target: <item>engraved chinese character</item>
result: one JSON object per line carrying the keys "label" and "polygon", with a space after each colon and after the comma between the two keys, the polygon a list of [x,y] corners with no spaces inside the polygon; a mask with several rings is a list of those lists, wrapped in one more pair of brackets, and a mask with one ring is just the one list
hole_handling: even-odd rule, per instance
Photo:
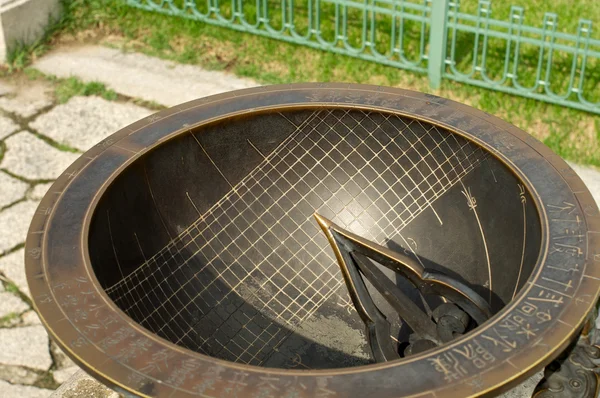
{"label": "engraved chinese character", "polygon": [[76,348],[80,348],[89,345],[89,341],[82,336],[79,337],[71,342],[71,346]]}
{"label": "engraved chinese character", "polygon": [[34,259],[39,259],[41,255],[41,249],[39,248],[33,248],[28,250],[28,255]]}
{"label": "engraved chinese character", "polygon": [[147,351],[151,345],[151,343],[148,339],[140,338],[130,343],[128,347],[122,349],[116,357],[118,359],[125,362],[131,359],[136,358],[139,353]]}
{"label": "engraved chinese character", "polygon": [[337,393],[329,388],[329,377],[317,377],[316,380],[316,392],[315,397],[318,398],[326,398],[331,397],[336,395]]}
{"label": "engraved chinese character", "polygon": [[433,366],[435,370],[442,374],[446,382],[451,382],[459,380],[468,374],[467,370],[463,367],[453,354],[444,354],[433,358],[427,359]]}
{"label": "engraved chinese character", "polygon": [[74,322],[78,322],[81,320],[87,320],[88,318],[88,312],[83,309],[77,309],[72,317],[72,318]]}
{"label": "engraved chinese character", "polygon": [[65,295],[60,301],[60,305],[65,308],[68,307],[77,305],[79,300],[78,299],[76,296],[72,295]]}
{"label": "engraved chinese character", "polygon": [[83,303],[86,304],[90,301],[96,299],[96,293],[95,291],[90,289],[91,290],[86,291],[82,291],[80,292],[83,297]]}
{"label": "engraved chinese character", "polygon": [[193,388],[194,391],[200,394],[204,394],[206,392],[210,390],[214,390],[214,386],[216,382],[222,380],[221,374],[224,370],[224,368],[220,366],[213,366],[208,369],[202,376],[202,381]]}
{"label": "engraved chinese character", "polygon": [[302,396],[302,392],[307,390],[307,387],[303,383],[299,382],[296,375],[293,379],[285,383],[282,398],[299,398]]}
{"label": "engraved chinese character", "polygon": [[168,370],[168,360],[174,356],[175,354],[166,349],[163,349],[156,352],[151,355],[151,359],[147,362],[146,366],[139,370],[145,373],[150,373],[154,371],[161,372],[161,369]]}
{"label": "engraved chinese character", "polygon": [[343,98],[345,102],[351,103],[355,103],[359,101],[361,96],[358,92],[352,91],[351,91],[346,94],[345,94]]}
{"label": "engraved chinese character", "polygon": [[563,282],[555,280],[550,278],[544,277],[540,278],[545,281],[550,282],[554,284],[560,286],[557,288],[563,288],[566,293],[568,290],[573,288],[572,284],[572,280],[570,280],[567,282]]}
{"label": "engraved chinese character", "polygon": [[246,379],[249,374],[245,372],[240,371],[238,372],[234,372],[233,377],[228,380],[226,385],[224,389],[224,396],[232,398],[238,398],[240,392],[247,386]]}
{"label": "engraved chinese character", "polygon": [[52,297],[48,294],[43,294],[36,297],[37,301],[42,304],[48,304],[53,302],[53,301]]}
{"label": "engraved chinese character", "polygon": [[575,212],[576,208],[574,204],[569,202],[564,201],[559,205],[548,205],[548,211],[551,213],[559,214],[561,215],[572,214]]}
{"label": "engraved chinese character", "polygon": [[81,277],[76,277],[75,280],[76,283],[78,288],[79,288],[83,285],[81,284],[87,284],[89,282],[87,278],[85,277],[79,276]]}
{"label": "engraved chinese character", "polygon": [[484,347],[478,342],[473,343],[469,343],[457,348],[452,351],[459,355],[472,362],[474,366],[480,369],[484,368],[488,363],[494,362],[496,358]]}
{"label": "engraved chinese character", "polygon": [[176,369],[172,371],[169,377],[166,382],[172,385],[177,387],[183,385],[187,378],[196,374],[197,370],[201,367],[201,363],[194,359],[187,359],[181,362],[181,366]]}
{"label": "engraved chinese character", "polygon": [[550,254],[560,253],[570,255],[571,257],[575,257],[580,258],[583,254],[583,250],[579,247],[575,245],[571,245],[562,243],[554,243],[550,249]]}
{"label": "engraved chinese character", "polygon": [[554,307],[558,307],[564,303],[564,298],[561,296],[550,291],[542,290],[539,291],[539,292],[537,297],[528,297],[528,301],[542,302],[546,302],[554,304]]}
{"label": "engraved chinese character", "polygon": [[486,334],[482,334],[481,337],[493,343],[495,347],[500,347],[503,352],[512,352],[517,346],[517,342],[509,340],[507,334],[501,334],[496,328],[492,328],[491,331],[493,335]]}
{"label": "engraved chinese character", "polygon": [[258,384],[257,383],[258,393],[257,398],[272,398],[279,397],[279,392],[278,394],[279,389],[275,384],[279,382],[279,378],[275,377],[259,377],[260,380]]}

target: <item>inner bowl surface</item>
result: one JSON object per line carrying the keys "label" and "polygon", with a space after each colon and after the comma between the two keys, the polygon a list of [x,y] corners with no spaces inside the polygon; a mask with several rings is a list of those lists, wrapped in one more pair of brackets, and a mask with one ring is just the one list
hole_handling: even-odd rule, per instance
{"label": "inner bowl surface", "polygon": [[[95,274],[110,298],[132,319],[154,333],[182,347],[214,357],[264,367],[315,369],[347,367],[372,363],[363,325],[351,302],[329,243],[312,216],[316,212],[358,235],[399,252],[413,256],[427,269],[434,269],[464,281],[490,303],[495,313],[512,300],[531,274],[540,250],[541,231],[539,215],[525,183],[489,152],[463,136],[427,122],[390,113],[333,107],[247,114],[186,131],[147,152],[122,171],[103,194],[93,214],[88,240],[91,263]],[[401,352],[410,331],[369,284],[378,305],[392,325],[392,337]],[[407,281],[383,268],[390,278],[423,308],[439,305],[439,297],[422,296]]]}

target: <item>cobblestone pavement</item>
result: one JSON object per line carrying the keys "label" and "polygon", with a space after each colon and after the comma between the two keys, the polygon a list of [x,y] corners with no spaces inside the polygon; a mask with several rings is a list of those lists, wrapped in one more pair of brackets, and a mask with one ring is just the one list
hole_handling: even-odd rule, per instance
{"label": "cobblestone pavement", "polygon": [[127,102],[113,102],[97,97],[74,97],[64,104],[55,105],[51,94],[38,89],[37,99],[27,98],[27,88],[0,85],[0,112],[0,281],[0,387],[0,398],[48,397],[52,391],[65,381],[79,369],[49,338],[32,308],[24,270],[23,245],[29,223],[39,201],[50,187],[52,181],[85,150],[122,127],[152,113],[152,111]]}
{"label": "cobblestone pavement", "polygon": [[[64,104],[56,104],[50,88],[39,82],[26,82],[16,86],[0,80],[0,348],[0,397],[46,397],[79,369],[51,342],[32,307],[24,271],[23,248],[27,228],[38,203],[58,175],[85,150],[122,127],[154,112],[134,104],[126,98],[134,95],[144,100],[170,105],[190,100],[186,87],[194,87],[196,97],[232,89],[252,86],[256,83],[223,74],[218,76],[186,65],[184,74],[168,75],[173,66],[146,56],[130,54],[125,57],[103,48],[86,48],[85,51],[70,51],[51,54],[40,61],[39,67],[44,73],[66,77],[81,72],[80,78],[85,81],[100,80],[121,95],[117,101],[109,101],[99,97],[74,97]],[[596,193],[600,193],[600,174],[593,169],[577,169]],[[129,76],[144,75],[133,85],[115,71],[115,62],[123,65]],[[160,96],[152,84],[160,79]],[[66,72],[65,65],[73,67]],[[85,378],[84,383],[93,383]],[[206,89],[202,89],[204,80]],[[526,395],[509,395],[515,397]]]}

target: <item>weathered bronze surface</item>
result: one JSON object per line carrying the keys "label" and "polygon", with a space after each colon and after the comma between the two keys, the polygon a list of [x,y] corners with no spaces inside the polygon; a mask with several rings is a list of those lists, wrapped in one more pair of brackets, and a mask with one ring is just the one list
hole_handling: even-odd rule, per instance
{"label": "weathered bronze surface", "polygon": [[550,364],[545,370],[544,379],[539,383],[533,396],[535,398],[579,398],[598,397],[600,394],[600,385],[599,381],[600,373],[600,347],[594,345],[584,344],[578,344],[573,347],[562,354],[560,359]]}
{"label": "weathered bronze surface", "polygon": [[[32,222],[26,245],[26,268],[34,303],[49,333],[74,360],[95,377],[121,391],[140,396],[181,397],[448,397],[493,396],[510,388],[554,360],[575,341],[594,310],[600,287],[600,212],[584,184],[563,160],[523,131],[498,118],[443,98],[392,88],[342,84],[305,84],[264,87],[203,98],[158,113],[126,127],[90,150],[65,171],[43,199]],[[391,350],[402,358],[376,364],[370,353],[363,322],[354,308],[330,244],[312,216],[315,212],[354,234],[402,256],[428,272],[439,272],[469,288],[486,301],[493,316],[465,334],[431,349],[425,338],[411,339],[412,330],[369,282],[365,286],[389,325]],[[441,307],[432,317],[458,327],[461,316],[434,296],[422,300],[419,290],[389,269],[377,266],[401,292],[422,309]]]}
{"label": "weathered bronze surface", "polygon": [[[315,213],[315,218],[327,237],[340,266],[351,299],[356,310],[366,326],[366,333],[373,358],[379,363],[400,358],[400,354],[390,338],[390,324],[375,303],[364,281],[363,276],[382,296],[413,333],[410,338],[432,342],[428,348],[454,339],[453,332],[464,333],[469,325],[469,318],[481,325],[493,314],[489,304],[478,294],[466,284],[439,271],[426,270],[421,264],[412,258],[366,240],[336,225],[331,221]],[[400,289],[392,281],[383,271],[378,268],[378,264],[403,277],[417,289],[424,302],[426,294],[442,297],[458,305],[461,309],[450,303],[442,303],[433,313],[430,308],[423,310]],[[442,320],[457,320],[454,328],[448,328]],[[457,308],[453,316],[449,316],[453,308]]]}

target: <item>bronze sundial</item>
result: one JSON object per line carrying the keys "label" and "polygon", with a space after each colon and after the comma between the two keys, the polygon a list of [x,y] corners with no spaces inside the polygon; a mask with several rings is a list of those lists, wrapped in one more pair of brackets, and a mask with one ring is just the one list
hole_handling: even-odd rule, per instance
{"label": "bronze sundial", "polygon": [[[28,279],[36,308],[52,337],[86,371],[117,390],[136,396],[183,397],[460,397],[494,395],[511,388],[555,359],[579,336],[596,303],[600,285],[600,213],[588,190],[567,164],[530,135],[491,115],[438,97],[392,88],[343,84],[302,84],[264,87],[217,95],[180,105],[131,124],[88,151],[58,179],[43,200],[33,220],[26,244]],[[597,389],[597,383],[573,374],[571,388]]]}

